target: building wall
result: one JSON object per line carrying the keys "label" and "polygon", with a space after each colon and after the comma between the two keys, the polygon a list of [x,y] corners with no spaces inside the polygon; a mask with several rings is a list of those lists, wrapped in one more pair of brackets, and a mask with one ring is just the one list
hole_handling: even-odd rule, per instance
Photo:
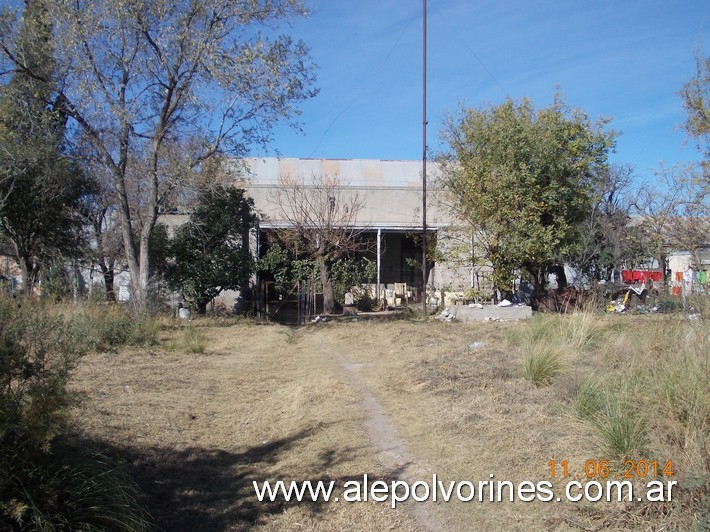
{"label": "building wall", "polygon": [[[364,207],[358,214],[357,223],[366,227],[399,228],[406,230],[420,230],[422,223],[422,170],[420,162],[413,161],[334,160],[318,159],[247,158],[244,163],[247,169],[246,176],[240,174],[236,175],[239,185],[245,187],[264,219],[276,224],[284,222],[272,197],[281,180],[300,180],[307,185],[313,176],[337,177],[349,193],[359,195],[364,201]],[[445,214],[433,200],[427,207],[427,224],[437,228],[445,222]],[[429,181],[432,186],[439,174],[438,166],[430,164],[427,171]],[[431,194],[436,194],[432,188]]]}

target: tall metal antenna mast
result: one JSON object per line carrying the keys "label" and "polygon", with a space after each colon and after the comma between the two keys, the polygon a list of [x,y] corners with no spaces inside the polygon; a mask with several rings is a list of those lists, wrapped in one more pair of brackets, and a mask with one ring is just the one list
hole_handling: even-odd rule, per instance
{"label": "tall metal antenna mast", "polygon": [[425,318],[427,314],[427,226],[427,116],[427,1],[423,0],[423,125],[422,184],[422,307]]}

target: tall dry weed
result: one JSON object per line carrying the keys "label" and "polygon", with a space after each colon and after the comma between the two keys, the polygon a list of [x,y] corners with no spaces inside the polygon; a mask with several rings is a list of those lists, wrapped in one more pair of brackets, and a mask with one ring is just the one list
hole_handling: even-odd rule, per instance
{"label": "tall dry weed", "polygon": [[611,459],[647,455],[650,459],[673,462],[675,479],[684,487],[684,498],[676,507],[686,506],[693,519],[684,522],[690,527],[701,522],[710,522],[710,389],[710,329],[705,319],[689,320],[686,314],[648,316],[613,316],[602,318],[601,340],[589,348],[583,360],[589,377],[576,388],[572,403],[578,416],[592,424],[598,434],[600,451]]}

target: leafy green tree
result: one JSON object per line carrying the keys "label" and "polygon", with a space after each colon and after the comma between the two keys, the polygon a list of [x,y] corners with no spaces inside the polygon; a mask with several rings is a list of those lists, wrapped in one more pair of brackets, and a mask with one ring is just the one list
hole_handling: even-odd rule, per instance
{"label": "leafy green tree", "polygon": [[17,47],[14,51],[28,69],[42,74],[42,79],[37,79],[22,69],[16,71],[0,95],[0,170],[0,234],[21,268],[24,290],[29,294],[39,278],[41,269],[53,260],[79,256],[82,237],[80,212],[84,199],[92,190],[92,182],[66,154],[66,117],[62,99],[53,83],[54,65],[51,55],[51,26],[45,2],[35,0],[27,3]]}
{"label": "leafy green tree", "polygon": [[608,121],[603,120],[593,123],[584,112],[568,108],[559,96],[552,106],[536,111],[527,99],[517,103],[509,98],[504,104],[478,109],[464,109],[459,116],[449,119],[441,134],[449,149],[440,158],[443,185],[450,210],[474,230],[477,242],[482,245],[493,268],[493,280],[496,288],[507,291],[516,275],[520,274],[532,282],[538,298],[544,289],[549,269],[566,261],[576,248],[579,236],[578,227],[589,213],[600,172],[606,168],[608,151],[614,146],[615,133],[604,131]]}
{"label": "leafy green tree", "polygon": [[[138,311],[145,311],[150,281],[150,237],[165,197],[179,185],[182,177],[199,169],[212,158],[221,154],[244,156],[252,146],[268,144],[272,127],[281,120],[293,121],[299,103],[315,95],[313,69],[306,46],[285,36],[274,36],[275,25],[306,14],[301,0],[199,0],[56,0],[48,4],[50,18],[56,23],[53,42],[61,80],[58,90],[71,123],[79,131],[112,180],[122,234],[125,259],[131,275],[133,304]],[[16,23],[6,16],[0,20],[0,50],[11,63],[40,80],[46,76],[15,53],[17,38]]]}
{"label": "leafy green tree", "polygon": [[366,283],[374,283],[376,280],[376,262],[365,257],[358,259],[341,259],[333,265],[332,272],[335,295],[336,301],[344,302],[346,292],[350,292],[355,288],[355,298],[362,296],[362,291],[359,286]]}
{"label": "leafy green tree", "polygon": [[[274,280],[274,289],[279,292],[289,292],[293,290],[295,284],[311,280],[320,279],[320,269],[318,261],[310,257],[300,258],[295,258],[292,252],[276,243],[269,246],[265,254],[258,260],[257,267],[258,271],[272,275]],[[355,298],[364,297],[365,291],[357,289],[361,284],[374,282],[376,278],[376,263],[366,257],[355,258],[349,257],[343,257],[331,264],[330,273],[335,302],[344,303],[345,299],[345,293],[355,289]],[[323,289],[322,285],[318,288]]]}
{"label": "leafy green tree", "polygon": [[277,292],[288,292],[292,290],[295,283],[315,279],[318,275],[318,263],[309,258],[298,258],[277,243],[270,244],[265,254],[259,258],[257,265],[258,271],[272,275],[274,279],[274,287]]}
{"label": "leafy green tree", "polygon": [[188,222],[178,228],[169,244],[169,253],[172,263],[167,266],[166,279],[172,288],[181,292],[188,301],[195,304],[200,314],[205,314],[207,304],[223,290],[232,290],[244,288],[254,270],[254,262],[248,246],[248,232],[255,224],[256,219],[253,209],[253,201],[245,195],[243,190],[221,186],[216,186],[202,191],[198,195],[197,202]]}

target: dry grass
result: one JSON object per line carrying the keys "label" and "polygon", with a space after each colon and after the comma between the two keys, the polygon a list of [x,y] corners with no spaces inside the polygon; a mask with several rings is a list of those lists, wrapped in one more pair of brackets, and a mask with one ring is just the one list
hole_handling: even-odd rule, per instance
{"label": "dry grass", "polygon": [[[365,321],[318,324],[299,329],[243,323],[197,326],[205,349],[196,353],[181,348],[183,329],[164,331],[163,348],[123,350],[116,354],[96,354],[85,358],[74,376],[73,386],[87,397],[75,416],[79,437],[99,442],[130,461],[160,526],[167,530],[340,530],[413,530],[440,527],[445,530],[526,529],[686,529],[694,524],[702,488],[690,491],[690,471],[703,473],[708,425],[707,352],[707,330],[676,318],[584,317],[543,318],[544,322],[471,324],[401,321]],[[582,473],[586,459],[603,459],[599,428],[575,413],[575,398],[588,382],[603,383],[605,390],[623,384],[636,410],[649,428],[649,459],[674,459],[681,492],[672,505],[640,505],[548,503],[441,503],[423,513],[416,504],[406,504],[394,511],[384,504],[356,503],[299,504],[257,503],[251,480],[302,479],[352,480],[366,473],[372,478],[386,478],[397,473],[373,434],[384,434],[373,424],[391,423],[387,437],[401,440],[410,473],[429,481],[433,473],[443,480],[509,480],[514,482],[550,480],[549,460],[568,461],[572,475]],[[537,388],[524,378],[522,338],[544,338],[564,351],[565,365],[551,386]],[[470,348],[472,342],[484,342],[484,348]],[[373,421],[373,410],[383,414]]]}

